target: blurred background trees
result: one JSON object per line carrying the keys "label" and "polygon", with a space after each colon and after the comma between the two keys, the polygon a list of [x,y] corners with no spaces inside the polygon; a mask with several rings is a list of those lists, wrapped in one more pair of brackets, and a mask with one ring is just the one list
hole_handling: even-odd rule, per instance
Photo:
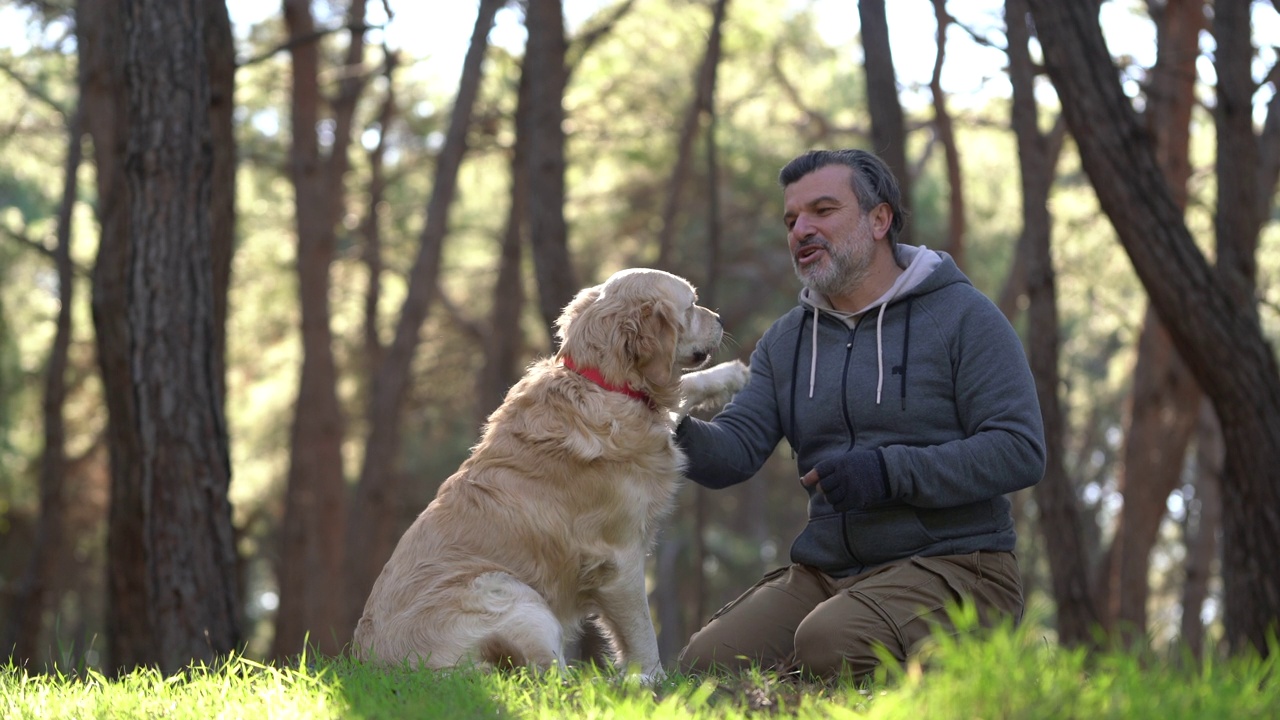
{"label": "blurred background trees", "polygon": [[[806,148],[857,146],[881,151],[905,175],[913,242],[949,250],[1022,331],[1039,385],[1051,450],[1045,482],[1015,497],[1027,593],[1046,635],[1070,644],[1112,641],[1216,653],[1261,645],[1267,624],[1280,618],[1277,569],[1280,408],[1274,350],[1280,327],[1280,256],[1273,205],[1280,151],[1275,74],[1280,14],[1271,3],[1237,0],[961,3],[938,0],[784,3],[767,0],[486,0],[458,4],[456,59],[405,25],[445,20],[389,0],[285,0],[278,6],[224,0],[0,0],[0,357],[0,643],[32,668],[178,663],[231,642],[262,658],[341,649],[391,546],[476,441],[480,424],[528,361],[553,349],[548,323],[573,291],[627,265],[663,266],[689,278],[721,313],[731,337],[718,358],[747,357],[765,327],[795,302],[797,288],[781,231],[777,169]],[[751,483],[716,493],[685,487],[651,557],[652,605],[667,660],[712,611],[785,558],[806,511],[786,446]],[[158,611],[142,609],[159,588],[189,587],[226,608],[226,640],[157,657],[144,654]],[[146,65],[178,51],[197,94],[156,105]],[[190,27],[171,43],[129,48],[138,17],[165,6]],[[128,349],[176,343],[207,364],[203,381]],[[182,530],[150,554],[130,554],[129,519]],[[185,409],[181,428],[137,420],[153,389]],[[195,516],[145,503],[193,484],[206,489]],[[190,164],[148,165],[169,143],[189,143]],[[169,199],[175,232],[161,232],[143,199]],[[186,464],[183,472],[144,462],[152,441]],[[172,607],[174,627],[218,624],[190,608]],[[171,266],[139,266],[144,247],[173,254]],[[918,55],[933,72],[917,79],[894,69]],[[148,320],[208,317],[206,332]],[[918,26],[903,43],[903,12]],[[149,126],[139,107],[165,114]]]}

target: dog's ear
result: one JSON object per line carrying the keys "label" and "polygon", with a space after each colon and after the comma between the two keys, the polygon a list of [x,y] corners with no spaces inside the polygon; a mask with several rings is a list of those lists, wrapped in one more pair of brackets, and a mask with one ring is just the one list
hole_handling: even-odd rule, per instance
{"label": "dog's ear", "polygon": [[556,336],[559,341],[562,351],[567,352],[573,348],[565,348],[570,340],[574,321],[596,302],[602,292],[602,286],[594,286],[582,289],[565,307],[556,322],[557,330]]}
{"label": "dog's ear", "polygon": [[673,304],[664,300],[643,302],[627,320],[625,331],[628,337],[628,346],[637,368],[644,379],[654,387],[664,387],[675,381],[675,354],[679,329],[678,315]]}

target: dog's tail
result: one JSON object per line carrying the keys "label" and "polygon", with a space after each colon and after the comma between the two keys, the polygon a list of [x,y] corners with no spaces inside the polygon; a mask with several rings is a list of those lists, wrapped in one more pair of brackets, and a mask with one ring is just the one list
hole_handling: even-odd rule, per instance
{"label": "dog's tail", "polygon": [[543,597],[527,584],[504,572],[488,572],[477,576],[471,584],[471,610],[487,617],[492,622],[475,645],[476,660],[494,667],[528,666],[543,669],[563,665],[562,649],[563,629]]}
{"label": "dog's tail", "polygon": [[471,612],[484,614],[503,615],[510,613],[518,603],[527,602],[531,595],[541,600],[533,589],[506,572],[498,571],[489,571],[475,576],[470,583],[469,591],[465,596],[466,609]]}

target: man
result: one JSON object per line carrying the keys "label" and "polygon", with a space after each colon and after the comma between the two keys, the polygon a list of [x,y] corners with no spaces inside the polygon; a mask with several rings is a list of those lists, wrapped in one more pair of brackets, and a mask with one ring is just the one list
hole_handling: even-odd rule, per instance
{"label": "man", "polygon": [[719,612],[690,641],[678,660],[682,671],[734,670],[756,665],[830,677],[873,672],[880,645],[902,661],[939,625],[949,627],[948,606],[973,602],[983,620],[1020,619],[1024,604],[1014,548],[1015,534],[1007,494],[1037,483],[1044,473],[1045,455],[1042,421],[1032,376],[1018,336],[991,301],[974,288],[948,255],[895,241],[904,219],[897,179],[878,157],[860,150],[812,151],[791,161],[780,173],[789,248],[802,288],[799,305],[768,328],[752,354],[749,384],[710,423],[687,417],[677,428],[677,440],[689,457],[688,478],[713,489],[733,485],[753,477],[783,437],[791,444],[809,500],[808,524],[791,546],[791,565],[773,572]]}

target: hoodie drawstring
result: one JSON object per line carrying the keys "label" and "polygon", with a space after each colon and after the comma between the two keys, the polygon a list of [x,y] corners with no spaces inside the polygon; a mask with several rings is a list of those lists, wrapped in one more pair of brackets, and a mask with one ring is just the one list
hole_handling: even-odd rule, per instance
{"label": "hoodie drawstring", "polygon": [[812,345],[810,375],[809,392],[808,396],[811,400],[814,394],[818,353],[818,331],[819,309],[815,304],[814,309],[814,319],[812,335]]}
{"label": "hoodie drawstring", "polygon": [[878,376],[876,398],[876,405],[881,404],[881,395],[884,376],[883,363],[882,325],[884,316],[888,303],[880,304],[879,312],[877,318],[876,333],[877,349],[878,371]]}
{"label": "hoodie drawstring", "polygon": [[[934,252],[922,245],[917,247],[898,246],[907,263],[904,271],[878,300],[857,313],[846,313],[834,309],[827,298],[807,287],[802,290],[799,298],[802,306],[813,310],[808,398],[813,399],[815,394],[818,358],[818,328],[821,312],[825,311],[856,329],[872,310],[878,307],[876,326],[877,377],[876,406],[882,403],[884,375],[883,321],[889,305],[900,299],[905,301],[905,314],[901,368],[891,367],[891,374],[901,372],[900,386],[901,404],[905,411],[907,387],[907,366],[912,308],[916,296],[912,293],[945,261],[945,254]],[[802,312],[796,336],[791,368],[792,376],[790,395],[790,436],[794,456],[798,444],[796,414],[796,405],[798,394],[799,363],[803,346],[803,331],[809,314]]]}
{"label": "hoodie drawstring", "polygon": [[790,421],[790,430],[788,438],[792,448],[791,452],[793,460],[798,454],[799,441],[796,435],[796,405],[797,393],[796,382],[798,374],[799,360],[803,343],[803,327],[805,323],[805,316],[803,313],[800,318],[800,326],[797,330],[796,341],[791,366],[793,375],[791,384],[789,413]]}
{"label": "hoodie drawstring", "polygon": [[907,380],[908,358],[910,331],[911,313],[915,297],[909,297],[906,302],[905,326],[904,329],[902,355],[901,378],[900,392],[901,400],[901,408],[905,411],[905,402],[907,390]]}
{"label": "hoodie drawstring", "polygon": [[[878,370],[878,375],[876,395],[876,405],[881,404],[884,375],[883,362],[883,338],[882,334],[883,320],[888,303],[880,305],[877,317],[876,330],[876,335]],[[819,308],[815,305],[813,309],[814,321],[812,331],[810,376],[808,398],[812,399],[814,395],[816,382],[816,369],[818,357],[818,328]]]}
{"label": "hoodie drawstring", "polygon": [[[878,375],[876,393],[876,404],[881,405],[884,376],[883,331],[883,321],[888,304],[886,303],[879,306],[876,325],[876,335]],[[820,309],[814,305],[813,310],[814,323],[811,332],[811,360],[808,398],[813,399],[816,383],[816,370],[818,355],[818,321]],[[908,298],[906,304],[906,329],[903,340],[903,363],[900,393],[902,403],[905,409],[906,385],[906,365],[910,331],[910,319],[914,298]],[[796,356],[798,360],[799,350],[799,343],[803,330],[803,322],[797,340]],[[792,398],[794,412],[794,388]]]}

